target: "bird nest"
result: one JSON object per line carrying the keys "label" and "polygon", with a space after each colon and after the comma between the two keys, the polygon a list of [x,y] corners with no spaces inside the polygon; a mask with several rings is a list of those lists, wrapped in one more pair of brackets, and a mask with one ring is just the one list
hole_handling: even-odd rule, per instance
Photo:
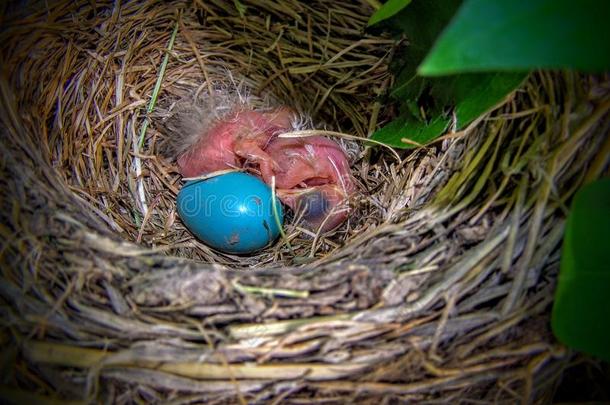
{"label": "bird nest", "polygon": [[[549,402],[565,369],[574,361],[571,352],[554,341],[549,329],[549,314],[558,267],[564,220],[571,197],[582,183],[600,173],[598,151],[608,129],[608,78],[544,72],[533,74],[508,100],[464,130],[450,133],[428,146],[396,154],[363,141],[394,114],[382,99],[393,80],[387,68],[397,42],[363,32],[372,9],[366,2],[219,1],[170,4],[145,1],[119,3],[62,2],[4,11],[0,45],[4,71],[1,82],[1,218],[2,396],[23,402],[88,401],[118,403],[327,402],[396,400],[426,402]],[[196,96],[207,88],[237,81],[257,100],[272,99],[309,115],[317,128],[358,136],[360,141],[340,139],[349,154],[359,191],[348,222],[331,233],[310,233],[289,220],[284,240],[250,257],[219,254],[195,239],[176,216],[175,199],[182,182],[174,162],[162,157],[159,146],[166,140],[165,121],[179,100]]]}

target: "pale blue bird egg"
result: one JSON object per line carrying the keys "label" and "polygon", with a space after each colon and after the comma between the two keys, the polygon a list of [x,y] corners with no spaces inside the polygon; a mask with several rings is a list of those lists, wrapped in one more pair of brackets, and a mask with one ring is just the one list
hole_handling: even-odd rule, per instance
{"label": "pale blue bird egg", "polygon": [[[239,172],[233,172],[206,179],[188,181],[179,192],[177,198],[177,211],[185,225],[195,236],[208,245],[223,252],[238,254],[245,254],[260,250],[275,240],[280,232],[273,213],[271,188],[260,179],[252,175]],[[276,197],[276,204],[280,225],[283,223],[283,210],[280,202]]]}

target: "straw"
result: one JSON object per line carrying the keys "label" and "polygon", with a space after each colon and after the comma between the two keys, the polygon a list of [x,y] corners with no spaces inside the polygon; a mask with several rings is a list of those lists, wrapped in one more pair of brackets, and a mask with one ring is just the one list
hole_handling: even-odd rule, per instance
{"label": "straw", "polygon": [[154,110],[164,77],[169,58],[169,52],[172,51],[179,25],[177,22],[167,45],[167,51],[164,56],[162,61],[154,88],[146,111],[147,115],[145,116],[140,128],[139,139],[137,143],[134,143],[134,165],[136,173],[135,173],[137,180],[137,193],[141,203],[142,213],[145,218],[148,216],[148,209],[142,178],[142,168],[139,153],[144,145],[145,137],[149,122],[148,115],[152,113]]}

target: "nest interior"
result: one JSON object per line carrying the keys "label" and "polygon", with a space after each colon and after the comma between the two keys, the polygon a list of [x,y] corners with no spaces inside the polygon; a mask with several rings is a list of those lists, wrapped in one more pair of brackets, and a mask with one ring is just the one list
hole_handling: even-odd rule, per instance
{"label": "nest interior", "polygon": [[[577,187],[601,174],[610,103],[608,78],[549,72],[534,73],[503,105],[460,132],[452,132],[430,146],[396,156],[381,149],[346,142],[361,192],[351,221],[331,235],[309,235],[290,227],[291,248],[282,242],[250,258],[217,254],[193,238],[175,216],[175,198],[181,182],[174,163],[158,155],[164,138],[163,123],[177,101],[195,95],[219,83],[243,82],[254,98],[270,96],[309,115],[318,125],[364,138],[393,115],[380,98],[393,81],[387,67],[396,41],[363,33],[372,8],[368,3],[214,1],[165,4],[138,0],[121,6],[116,3],[60,2],[4,10],[0,46],[5,66],[1,86],[2,131],[1,202],[2,326],[0,340],[4,346],[2,396],[32,401],[101,399],[111,402],[290,402],[394,399],[427,402],[463,401],[550,402],[565,369],[580,359],[553,340],[548,324],[566,210]],[[169,57],[156,109],[146,113],[165,54]],[[174,28],[178,31],[173,49],[166,51]],[[145,121],[149,129],[139,136]]]}

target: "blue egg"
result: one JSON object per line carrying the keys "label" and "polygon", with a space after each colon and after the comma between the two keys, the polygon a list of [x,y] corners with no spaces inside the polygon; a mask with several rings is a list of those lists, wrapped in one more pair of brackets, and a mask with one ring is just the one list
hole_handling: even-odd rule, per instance
{"label": "blue egg", "polygon": [[[223,252],[239,254],[251,253],[267,246],[277,238],[280,232],[273,213],[271,188],[260,179],[252,175],[239,172],[232,172],[207,179],[188,181],[179,192],[177,198],[177,211],[185,225],[195,236],[208,245]],[[276,205],[281,225],[283,222],[283,213],[280,201],[276,197]]]}

